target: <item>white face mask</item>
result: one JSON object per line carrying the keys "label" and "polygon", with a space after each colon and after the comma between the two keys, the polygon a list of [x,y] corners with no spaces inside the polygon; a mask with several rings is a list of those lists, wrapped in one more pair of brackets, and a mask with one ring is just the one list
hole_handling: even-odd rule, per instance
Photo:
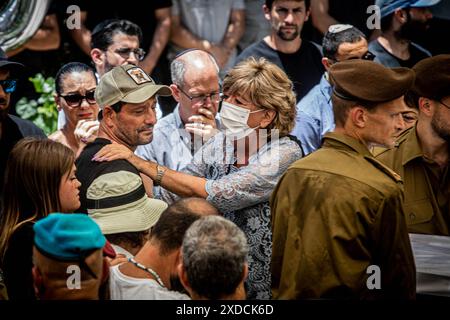
{"label": "white face mask", "polygon": [[255,130],[260,127],[250,128],[247,123],[250,114],[262,111],[265,111],[262,109],[250,112],[249,110],[224,101],[222,101],[221,104],[220,118],[225,135],[231,137],[236,140],[239,140],[251,134]]}

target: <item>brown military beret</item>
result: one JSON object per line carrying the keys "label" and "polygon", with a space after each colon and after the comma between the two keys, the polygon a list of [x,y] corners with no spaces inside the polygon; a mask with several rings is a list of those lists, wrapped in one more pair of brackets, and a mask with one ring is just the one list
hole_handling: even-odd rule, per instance
{"label": "brown military beret", "polygon": [[372,61],[353,59],[336,63],[332,65],[329,71],[329,76],[330,82],[333,87],[333,94],[343,99],[352,101],[385,102],[393,100],[405,94],[413,85],[415,77],[415,72],[408,68],[389,68]]}
{"label": "brown military beret", "polygon": [[413,68],[416,74],[416,80],[412,90],[420,96],[436,100],[439,100],[447,96],[450,96],[450,54],[443,54],[421,60]]}

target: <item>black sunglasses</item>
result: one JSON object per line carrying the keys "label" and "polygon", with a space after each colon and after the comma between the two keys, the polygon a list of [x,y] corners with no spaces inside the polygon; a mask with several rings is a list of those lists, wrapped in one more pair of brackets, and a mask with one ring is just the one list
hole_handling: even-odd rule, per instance
{"label": "black sunglasses", "polygon": [[89,103],[87,104],[94,104],[96,103],[95,96],[95,90],[91,90],[91,91],[86,92],[86,95],[82,95],[78,93],[74,94],[62,95],[58,95],[63,98],[70,107],[79,107],[84,99]]}
{"label": "black sunglasses", "polygon": [[0,80],[0,84],[2,87],[5,93],[11,93],[15,91],[17,83],[17,80],[13,79],[8,79],[4,80]]}

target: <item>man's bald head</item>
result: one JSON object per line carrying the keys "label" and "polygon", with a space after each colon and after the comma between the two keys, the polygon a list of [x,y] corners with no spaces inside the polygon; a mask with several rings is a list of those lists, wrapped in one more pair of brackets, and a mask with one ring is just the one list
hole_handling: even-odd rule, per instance
{"label": "man's bald head", "polygon": [[178,201],[172,205],[174,210],[178,210],[203,216],[214,215],[218,215],[219,213],[217,209],[207,201],[202,198],[196,198],[193,197],[189,198],[185,198]]}
{"label": "man's bald head", "polygon": [[219,68],[213,56],[209,53],[205,51],[198,49],[190,50],[177,56],[173,61],[170,66],[171,72],[172,83],[182,87],[185,85],[186,77],[190,78],[201,75],[207,73],[216,73],[218,78]]}

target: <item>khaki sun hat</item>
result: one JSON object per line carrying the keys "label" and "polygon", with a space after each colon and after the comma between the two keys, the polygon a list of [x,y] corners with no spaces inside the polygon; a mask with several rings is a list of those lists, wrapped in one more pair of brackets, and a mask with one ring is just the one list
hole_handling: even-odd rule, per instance
{"label": "khaki sun hat", "polygon": [[134,173],[127,171],[119,171],[101,175],[93,181],[87,190],[87,211],[90,217],[97,223],[104,234],[110,234],[145,231],[151,228],[158,220],[162,213],[168,206],[165,202],[157,199],[152,199],[147,196],[140,176]]}

